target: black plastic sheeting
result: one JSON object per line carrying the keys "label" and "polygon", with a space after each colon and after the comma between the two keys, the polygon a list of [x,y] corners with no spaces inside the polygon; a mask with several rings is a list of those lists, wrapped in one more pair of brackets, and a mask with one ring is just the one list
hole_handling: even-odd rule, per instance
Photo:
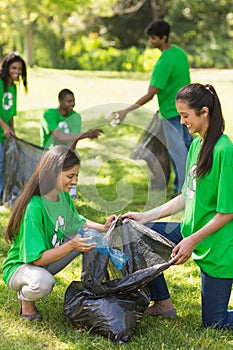
{"label": "black plastic sheeting", "polygon": [[83,327],[89,330],[104,336],[116,343],[120,344],[129,341],[141,319],[150,302],[150,294],[146,284],[156,277],[163,271],[172,265],[169,261],[174,244],[156,232],[147,227],[129,219],[121,220],[119,217],[113,224],[105,236],[110,246],[120,250],[127,254],[129,259],[126,265],[120,271],[113,267],[109,259],[108,255],[100,253],[94,250],[83,254],[83,270],[81,276],[81,281],[73,281],[68,287],[65,294],[64,305],[64,312],[69,321],[76,327]]}
{"label": "black plastic sheeting", "polygon": [[159,117],[159,112],[156,112],[151,120],[146,127],[139,139],[135,148],[131,154],[130,157],[135,160],[142,159],[146,161],[149,168],[151,172],[151,176],[150,189],[162,189],[166,188],[170,178],[171,169],[170,160],[169,154],[167,148],[164,134],[162,121]]}
{"label": "black plastic sheeting", "polygon": [[35,168],[45,151],[46,150],[41,147],[15,137],[16,138],[6,139],[4,145],[5,160],[4,161],[4,185],[3,200],[3,204],[11,207],[15,201],[21,193],[23,188],[32,175]]}

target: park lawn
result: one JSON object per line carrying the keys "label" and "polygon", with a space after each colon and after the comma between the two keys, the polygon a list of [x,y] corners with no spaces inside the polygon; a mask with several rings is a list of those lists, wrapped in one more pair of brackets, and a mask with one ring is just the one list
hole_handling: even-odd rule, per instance
{"label": "park lawn", "polygon": [[[157,106],[157,101],[150,102],[147,107],[131,113],[120,127],[112,128],[105,119],[110,112],[134,101],[146,91],[150,75],[107,72],[82,72],[42,69],[38,68],[29,71],[29,93],[25,96],[21,88],[19,92],[18,115],[15,122],[18,136],[35,144],[40,142],[39,132],[40,118],[44,109],[57,104],[57,95],[61,88],[70,88],[76,95],[77,110],[83,115],[83,130],[95,127],[103,128],[104,133],[99,140],[82,140],[77,148],[82,160],[79,182],[79,198],[75,203],[79,212],[90,219],[102,222],[112,213],[120,214],[129,210],[141,211],[149,209],[164,202],[171,195],[173,174],[167,190],[149,190],[150,174],[144,161],[135,161],[130,158],[130,154],[136,145],[144,126],[150,119]],[[65,290],[71,281],[80,279],[81,266],[78,258],[56,276],[56,286],[50,295],[36,304],[44,317],[44,322],[29,324],[19,318],[19,308],[17,304],[15,292],[8,290],[1,278],[0,283],[0,323],[1,349],[5,350],[28,349],[67,350],[109,349],[162,350],[233,349],[233,336],[231,331],[219,331],[203,328],[201,324],[201,303],[199,270],[191,259],[184,265],[170,268],[165,272],[172,299],[178,310],[178,318],[174,320],[144,316],[139,324],[131,341],[123,346],[116,345],[102,337],[81,329],[75,329],[68,323],[63,314],[63,303]],[[233,131],[233,123],[230,112],[231,112],[233,84],[233,70],[191,70],[192,81],[213,84],[216,88],[222,102],[226,123],[226,131],[232,139]],[[11,209],[1,207],[0,218],[0,229],[2,233]],[[0,236],[0,262],[5,259],[9,247]],[[180,213],[170,220],[178,220],[182,217]]]}

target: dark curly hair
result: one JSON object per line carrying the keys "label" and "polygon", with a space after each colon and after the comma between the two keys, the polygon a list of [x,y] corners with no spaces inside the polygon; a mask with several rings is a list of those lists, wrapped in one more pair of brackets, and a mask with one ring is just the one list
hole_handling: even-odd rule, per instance
{"label": "dark curly hair", "polygon": [[9,83],[9,68],[12,63],[17,62],[21,62],[22,64],[22,73],[20,79],[22,79],[23,84],[25,89],[25,92],[27,92],[27,71],[26,64],[22,57],[16,53],[14,52],[9,52],[3,59],[1,65],[0,73],[0,77],[3,81],[4,87],[4,91],[7,92],[7,90]]}

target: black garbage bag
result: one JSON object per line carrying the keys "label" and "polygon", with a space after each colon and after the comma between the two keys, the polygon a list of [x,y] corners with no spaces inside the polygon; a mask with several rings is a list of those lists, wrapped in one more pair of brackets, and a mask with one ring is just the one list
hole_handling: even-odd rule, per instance
{"label": "black garbage bag", "polygon": [[6,139],[4,145],[4,185],[3,200],[3,204],[7,205],[11,207],[14,203],[21,193],[24,186],[30,178],[35,168],[42,156],[45,151],[45,149],[24,140],[15,137],[10,139]]}
{"label": "black garbage bag", "polygon": [[171,167],[169,154],[166,145],[162,122],[162,121],[159,117],[159,112],[156,112],[151,120],[146,127],[139,139],[136,147],[133,151],[130,156],[133,159],[142,159],[146,161],[149,168],[152,174],[151,176],[150,189],[164,189],[168,184],[170,177],[171,171]]}
{"label": "black garbage bag", "polygon": [[81,282],[73,281],[67,289],[65,299],[65,314],[75,327],[81,326],[91,331],[104,336],[116,343],[121,344],[128,342],[133,334],[135,329],[150,301],[149,296],[146,291],[140,290],[130,293],[124,293],[104,295],[96,295],[92,292],[84,288]]}
{"label": "black garbage bag", "polygon": [[118,218],[111,227],[105,236],[110,246],[123,252],[128,256],[128,260],[124,267],[119,271],[112,265],[108,255],[92,250],[83,255],[83,269],[81,277],[81,281],[73,281],[68,287],[65,294],[64,303],[64,312],[69,321],[76,327],[82,326],[87,329],[102,335],[117,343],[124,343],[129,341],[150,302],[150,295],[147,285],[148,283],[171,265],[170,257],[174,244],[156,232],[147,227],[129,219],[122,220]]}

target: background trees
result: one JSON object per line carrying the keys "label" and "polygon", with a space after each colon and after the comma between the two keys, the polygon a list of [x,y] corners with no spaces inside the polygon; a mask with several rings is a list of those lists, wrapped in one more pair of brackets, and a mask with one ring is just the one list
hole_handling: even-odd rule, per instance
{"label": "background trees", "polygon": [[145,28],[154,18],[163,18],[169,21],[172,27],[171,41],[183,47],[189,54],[190,62],[193,67],[207,67],[232,68],[233,64],[233,12],[231,0],[137,0],[64,0],[43,0],[39,2],[35,0],[1,0],[0,25],[1,34],[0,43],[0,57],[12,50],[22,52],[30,66],[37,65],[47,67],[83,69],[99,69],[120,70],[151,70],[150,60],[147,63],[147,56],[151,57],[149,48],[145,56],[144,51],[148,44]]}

